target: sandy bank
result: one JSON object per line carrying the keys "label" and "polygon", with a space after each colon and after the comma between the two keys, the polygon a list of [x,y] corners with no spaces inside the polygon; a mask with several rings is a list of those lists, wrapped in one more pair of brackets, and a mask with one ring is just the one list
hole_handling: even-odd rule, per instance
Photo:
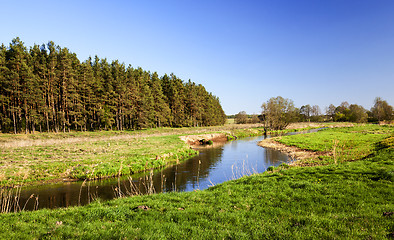
{"label": "sandy bank", "polygon": [[180,139],[186,143],[193,146],[193,147],[201,145],[200,140],[205,139],[206,141],[210,140],[214,143],[212,144],[219,143],[223,143],[227,141],[227,138],[225,134],[223,133],[214,133],[212,134],[208,134],[192,135],[180,136]]}
{"label": "sandy bank", "polygon": [[[322,154],[311,151],[307,151],[293,146],[288,146],[284,144],[277,142],[272,138],[268,138],[263,140],[258,143],[259,146],[263,147],[277,150],[287,154],[288,155],[293,159],[295,160],[312,159],[316,158]],[[292,164],[295,165],[294,161]]]}

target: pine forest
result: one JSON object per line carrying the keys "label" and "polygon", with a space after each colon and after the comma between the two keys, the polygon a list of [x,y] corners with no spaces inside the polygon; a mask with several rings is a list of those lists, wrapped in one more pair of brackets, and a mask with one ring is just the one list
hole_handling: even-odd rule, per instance
{"label": "pine forest", "polygon": [[46,44],[32,46],[29,50],[19,38],[14,38],[7,48],[3,43],[0,47],[0,131],[4,133],[22,133],[72,131],[121,130],[129,130],[149,128],[223,125],[227,119],[218,98],[206,90],[202,85],[189,81],[185,82],[173,74],[161,76],[139,68],[134,68],[116,60],[109,62],[96,56],[83,62],[78,59],[76,54],[67,49],[56,45],[51,41]]}

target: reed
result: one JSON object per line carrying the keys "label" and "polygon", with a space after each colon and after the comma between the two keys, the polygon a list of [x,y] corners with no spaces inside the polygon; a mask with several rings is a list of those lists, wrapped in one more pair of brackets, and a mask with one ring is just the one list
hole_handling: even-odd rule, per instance
{"label": "reed", "polygon": [[26,207],[30,200],[34,199],[34,205],[33,210],[38,210],[39,201],[39,197],[40,196],[32,194],[24,203],[25,204],[21,203],[21,193],[22,187],[18,187],[14,188],[1,188],[0,191],[0,213],[4,213],[17,212],[25,211]]}

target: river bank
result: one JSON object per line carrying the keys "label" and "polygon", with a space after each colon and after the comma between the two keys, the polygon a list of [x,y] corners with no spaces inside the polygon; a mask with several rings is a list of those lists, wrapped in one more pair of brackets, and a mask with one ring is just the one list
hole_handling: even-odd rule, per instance
{"label": "river bank", "polygon": [[322,129],[317,133],[312,133],[289,136],[281,136],[264,139],[257,144],[262,147],[274,149],[287,154],[294,160],[290,165],[297,166],[303,166],[326,165],[331,163],[335,163],[349,161],[355,161],[368,156],[374,152],[375,144],[380,141],[393,135],[394,129],[393,125],[366,125],[364,124],[351,127],[331,128]]}
{"label": "river bank", "polygon": [[[0,134],[0,187],[11,187],[62,182],[123,176],[152,169],[175,164],[197,154],[195,141],[215,135],[213,145],[219,144],[237,137],[258,136],[264,133],[262,124],[229,124],[225,126],[185,128],[161,128],[132,131],[69,132],[61,133],[13,134]],[[283,131],[298,131],[299,127],[306,129],[325,126],[340,126],[345,123],[295,123]],[[196,136],[193,141],[182,141],[179,137],[189,136]]]}
{"label": "river bank", "polygon": [[[273,149],[282,152],[288,155],[291,159],[295,160],[314,159],[321,155],[323,155],[312,151],[307,151],[303,149],[294,146],[290,146],[283,144],[279,142],[274,138],[268,138],[258,142],[258,146]],[[290,164],[294,164],[294,160],[293,162]]]}
{"label": "river bank", "polygon": [[[118,176],[125,176],[135,173],[176,164],[197,154],[195,142],[182,141],[180,137],[190,136],[196,141],[205,138],[209,140],[213,136],[214,144],[227,141],[227,136],[234,131],[243,132],[249,129],[259,129],[261,124],[234,125],[236,124],[214,127],[184,128],[165,128],[134,131],[73,132],[65,133],[7,134],[0,134],[0,187],[16,187],[21,186],[91,179],[97,179]],[[261,131],[253,130],[260,134]]]}

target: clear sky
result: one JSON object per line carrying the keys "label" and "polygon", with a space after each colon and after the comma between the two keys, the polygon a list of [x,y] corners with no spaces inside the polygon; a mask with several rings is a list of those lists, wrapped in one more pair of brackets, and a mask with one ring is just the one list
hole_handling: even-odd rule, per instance
{"label": "clear sky", "polygon": [[308,104],[320,106],[323,111],[329,104],[339,105],[343,101],[359,104],[370,110],[375,97],[379,96],[394,106],[394,0],[269,0],[178,0],[136,1],[120,0],[102,1],[98,0],[38,1],[27,0],[9,1],[0,0],[0,43],[9,44],[14,37],[20,37],[27,47],[51,41],[76,53],[81,62],[94,55],[110,60],[116,60],[160,74],[173,73],[185,81],[189,79],[205,86],[207,90],[219,97],[226,114],[233,114],[243,111],[250,113],[260,113],[262,103],[273,97],[279,96],[292,99],[297,107]]}

